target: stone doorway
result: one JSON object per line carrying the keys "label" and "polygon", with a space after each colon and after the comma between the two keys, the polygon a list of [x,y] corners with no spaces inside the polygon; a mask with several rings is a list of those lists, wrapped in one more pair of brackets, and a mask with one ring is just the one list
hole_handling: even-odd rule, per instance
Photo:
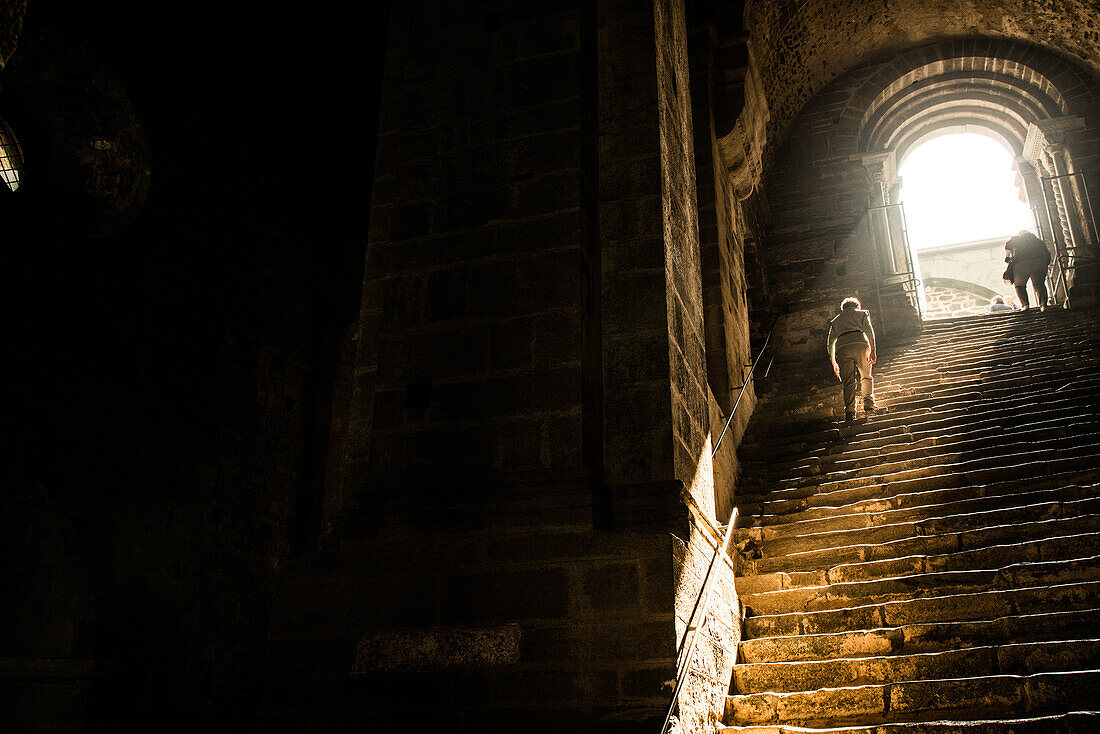
{"label": "stone doorway", "polygon": [[915,273],[920,281],[921,316],[924,321],[989,314],[992,299],[999,295],[1009,305],[1017,305],[1014,289],[1000,279],[1004,270],[1004,241],[1023,229],[1038,233],[1038,215],[1034,208],[1043,204],[1029,200],[1008,143],[985,131],[965,129],[931,137],[913,148],[898,168],[898,200],[905,205],[905,230]]}

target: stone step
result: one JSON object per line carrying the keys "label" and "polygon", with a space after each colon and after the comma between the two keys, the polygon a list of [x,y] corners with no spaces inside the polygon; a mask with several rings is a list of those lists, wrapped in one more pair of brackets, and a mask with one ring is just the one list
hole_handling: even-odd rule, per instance
{"label": "stone step", "polygon": [[779,661],[806,661],[930,652],[1000,644],[1007,640],[1018,642],[1031,642],[1086,638],[1095,634],[1100,624],[1100,608],[1093,609],[1006,616],[993,619],[903,625],[895,627],[808,635],[767,637],[742,640],[738,648],[738,664],[761,663]]}
{"label": "stone step", "polygon": [[1034,429],[1082,422],[1084,416],[1100,412],[1100,380],[1097,385],[1065,392],[1054,399],[1017,401],[1008,404],[989,402],[921,409],[894,415],[889,424],[890,415],[837,423],[817,441],[798,440],[791,444],[770,444],[765,448],[748,446],[741,449],[744,466],[757,472],[747,475],[747,482],[754,483],[779,481],[801,462],[818,466],[831,460],[873,458],[885,451],[913,449],[911,445],[932,438],[935,446],[981,437],[981,429],[999,429],[1005,438],[1030,425]]}
{"label": "stone step", "polygon": [[[773,539],[761,539],[756,537],[764,528],[748,528],[737,532],[738,543],[750,539],[755,541],[765,557],[772,557],[797,554],[810,551],[892,541],[910,537],[939,535],[1015,522],[1030,522],[1053,517],[1067,517],[1100,514],[1100,497],[1090,496],[1081,499],[1061,500],[1052,502],[1042,501],[1030,504],[997,503],[991,508],[954,514],[931,515],[923,511],[914,512],[914,517],[888,512],[882,513],[883,524],[778,537]],[[950,513],[951,505],[934,505],[930,510],[941,507]]]}
{"label": "stone step", "polygon": [[1065,701],[1072,701],[1077,708],[1088,710],[1100,708],[1100,670],[1078,671],[913,681],[822,689],[810,692],[777,693],[773,692],[728,696],[725,721],[741,724],[769,723],[807,725],[858,723],[862,724],[943,719],[948,714],[977,718],[1047,712],[1063,707]]}
{"label": "stone step", "polygon": [[1006,349],[1001,346],[968,346],[961,355],[959,345],[950,345],[943,348],[926,348],[926,362],[919,363],[889,355],[880,359],[878,370],[883,376],[909,379],[933,378],[948,379],[958,377],[964,378],[976,375],[1004,375],[1028,368],[1049,366],[1054,370],[1075,366],[1095,359],[1094,344],[1075,344],[1076,349],[1067,351],[1061,339],[1055,337],[1028,345],[1024,350]]}
{"label": "stone step", "polygon": [[971,721],[897,722],[892,723],[819,728],[770,724],[741,726],[725,726],[718,729],[719,734],[1094,734],[1100,730],[1100,712],[1090,711],[1074,712],[1045,716],[1015,718],[1011,719],[1001,718]]}
{"label": "stone step", "polygon": [[894,435],[928,433],[933,436],[947,428],[955,432],[967,430],[969,426],[998,418],[1009,431],[1022,419],[1037,415],[1074,415],[1084,404],[1095,408],[1100,402],[1100,376],[1094,376],[1057,391],[1042,395],[1022,394],[1009,397],[986,397],[973,391],[970,400],[950,399],[927,405],[891,405],[889,413],[846,423],[834,420],[810,431],[781,435],[773,434],[767,426],[751,424],[742,446],[747,460],[766,461],[794,457],[809,450],[837,447],[849,450],[885,445],[884,439]]}
{"label": "stone step", "polygon": [[[1092,543],[1088,536],[1100,533],[1100,516],[1084,515],[1036,520],[1032,522],[1001,523],[984,527],[974,527],[957,532],[907,537],[882,543],[862,543],[778,556],[764,555],[758,559],[740,552],[737,559],[739,571],[746,575],[770,574],[776,572],[799,573],[818,572],[840,566],[882,561],[890,561],[913,556],[938,556],[957,553],[985,554],[998,546],[1032,542],[1044,537],[1054,544],[1064,544],[1066,548],[1079,547]],[[762,551],[758,546],[750,549],[757,554]]]}
{"label": "stone step", "polygon": [[924,572],[876,579],[830,583],[819,586],[806,586],[747,594],[740,599],[753,614],[780,614],[793,610],[813,611],[846,608],[874,603],[995,590],[1092,581],[1100,582],[1100,555],[1051,561],[1023,562],[996,568]]}
{"label": "stone step", "polygon": [[1100,553],[1100,533],[1084,533],[1047,537],[1010,544],[1001,544],[952,553],[925,555],[912,555],[853,563],[844,563],[823,569],[809,571],[779,572],[737,576],[735,585],[740,597],[761,593],[825,585],[829,583],[848,583],[898,577],[920,573],[934,573],[996,567],[1023,562],[1048,562],[1087,557]]}
{"label": "stone step", "polygon": [[[876,393],[886,395],[896,391],[904,393],[982,384],[1024,384],[1020,379],[1055,379],[1068,372],[1095,367],[1100,358],[1094,352],[1066,353],[1056,345],[1051,346],[1060,353],[1037,357],[1035,353],[1006,353],[999,349],[976,353],[961,359],[947,352],[929,354],[929,363],[920,365],[906,365],[888,357],[881,359],[875,368]],[[763,399],[769,410],[767,415],[773,419],[778,416],[795,417],[805,404],[840,392],[842,386],[829,369],[826,359],[802,369],[777,369],[773,389],[765,394]],[[1043,350],[1042,345],[1035,345],[1036,352]],[[793,389],[783,389],[790,386],[798,386]]]}
{"label": "stone step", "polygon": [[763,541],[788,537],[877,526],[969,511],[978,511],[1020,504],[1081,499],[1100,493],[1100,485],[1080,486],[1057,483],[1053,488],[1032,488],[1017,481],[972,488],[965,492],[950,488],[910,493],[882,499],[868,499],[840,506],[818,506],[803,511],[780,515],[749,516],[740,521],[750,525],[738,528],[738,537]]}
{"label": "stone step", "polygon": [[1043,538],[1072,547],[1078,546],[1082,541],[1077,537],[1100,533],[1100,515],[1080,515],[1054,517],[1026,522],[1005,522],[995,516],[990,518],[993,524],[937,534],[914,535],[884,542],[863,542],[845,546],[838,546],[781,555],[770,555],[770,549],[751,548],[763,557],[755,558],[744,553],[746,546],[739,544],[738,571],[746,576],[755,574],[816,572],[845,564],[853,564],[896,559],[912,556],[935,556],[972,551],[976,552],[1002,545],[1029,542]]}
{"label": "stone step", "polygon": [[894,474],[926,466],[948,463],[995,450],[1003,454],[1054,449],[1064,445],[1085,443],[1090,436],[1096,437],[1095,427],[1100,421],[1100,412],[1085,411],[1068,421],[1048,421],[1024,426],[1008,434],[1002,426],[990,426],[963,434],[915,439],[896,446],[879,449],[874,456],[848,457],[842,453],[827,463],[819,462],[762,475],[755,481],[747,481],[741,489],[745,501],[757,501],[768,496],[767,486],[789,488],[820,485],[825,477],[837,480],[854,478],[876,474]]}
{"label": "stone step", "polygon": [[[1074,345],[1076,349],[1066,350],[1061,338],[1056,337],[1028,345],[1022,350],[1006,349],[1002,346],[968,345],[961,355],[958,345],[950,345],[945,348],[923,347],[924,359],[919,362],[908,360],[895,353],[882,352],[875,367],[876,381],[927,384],[949,384],[974,378],[1012,376],[1022,371],[1045,367],[1055,372],[1093,362],[1096,358],[1095,343],[1090,342]],[[821,360],[798,365],[780,364],[773,371],[772,384],[774,388],[767,397],[778,404],[789,398],[789,393],[781,388],[787,385],[819,386],[823,384],[839,386],[829,368],[827,360],[823,354]]]}
{"label": "stone step", "polygon": [[920,475],[902,478],[880,477],[866,483],[840,487],[801,487],[775,491],[775,498],[757,503],[746,503],[740,507],[746,519],[794,513],[822,507],[840,507],[863,501],[869,501],[928,491],[990,485],[1008,482],[1030,482],[1035,488],[1050,488],[1062,481],[1067,483],[1096,477],[1091,470],[1099,463],[1100,443],[1059,449],[1058,458],[1030,455],[1017,459],[1020,463],[1008,464],[1009,457],[1002,457],[1002,466],[992,466],[985,460],[944,466],[940,471],[929,470]]}
{"label": "stone step", "polygon": [[907,428],[897,430],[890,436],[893,440],[878,446],[850,449],[850,445],[830,447],[792,461],[776,462],[747,459],[740,463],[746,478],[739,487],[745,495],[748,487],[768,487],[788,477],[817,477],[831,472],[876,465],[885,461],[893,461],[987,445],[997,445],[994,440],[1009,437],[1015,442],[1028,438],[1061,435],[1072,430],[1087,430],[1096,424],[1097,411],[1074,415],[1068,422],[1064,416],[1019,416],[1010,433],[1002,418],[988,419],[973,423],[964,430],[943,434],[939,433],[917,437]]}
{"label": "stone step", "polygon": [[962,678],[1009,674],[1014,675],[1094,669],[1100,668],[1100,639],[1082,639],[1036,642],[1020,642],[926,653],[894,654],[873,657],[845,658],[815,661],[787,661],[746,664],[735,666],[732,690],[738,694],[808,691],[830,687],[847,687],[903,681]]}
{"label": "stone step", "polygon": [[[955,394],[934,405],[890,404],[891,413],[876,417],[873,426],[878,430],[903,425],[903,421],[918,415],[931,413],[933,406],[945,413],[951,405],[981,407],[985,404],[1018,409],[1036,405],[1036,395],[1043,395],[1045,404],[1056,404],[1068,395],[1078,394],[1095,395],[1097,391],[1098,377],[1095,369],[1076,373],[1077,378],[1074,383],[1063,385],[1053,391],[1035,390],[1022,390],[1012,394],[986,398],[982,391],[970,390],[962,394],[972,397],[971,401],[963,401]],[[786,445],[800,445],[831,440],[837,436],[838,424],[836,419],[817,419],[803,423],[788,420],[783,424],[776,425],[762,419],[753,421],[742,444],[748,451]],[[933,391],[916,397],[922,399],[937,396]],[[997,388],[987,387],[991,391]]]}
{"label": "stone step", "polygon": [[993,590],[887,601],[845,608],[751,616],[745,619],[745,636],[749,638],[818,634],[873,629],[906,625],[993,619],[1005,616],[1100,608],[1100,582],[1088,582]]}
{"label": "stone step", "polygon": [[907,384],[911,382],[949,384],[975,379],[989,380],[1010,379],[1022,373],[1040,370],[1055,373],[1094,363],[1097,357],[1088,345],[1081,352],[1067,352],[1055,341],[1050,346],[1052,351],[1041,354],[1033,350],[1042,350],[1044,346],[1037,344],[1024,351],[1007,351],[999,347],[988,349],[979,348],[972,352],[968,349],[965,355],[952,354],[952,349],[930,351],[927,363],[918,364],[888,357],[877,365],[878,376],[887,381],[896,380]]}

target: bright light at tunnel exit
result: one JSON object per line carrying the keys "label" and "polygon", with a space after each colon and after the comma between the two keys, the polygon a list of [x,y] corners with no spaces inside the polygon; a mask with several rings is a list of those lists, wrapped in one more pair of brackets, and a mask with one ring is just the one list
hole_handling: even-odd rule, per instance
{"label": "bright light at tunnel exit", "polygon": [[1007,238],[1024,228],[1035,232],[1035,221],[1029,206],[1020,200],[1020,193],[1015,184],[1016,173],[1012,167],[1012,154],[1000,143],[983,135],[964,133],[940,136],[921,144],[904,161],[898,172],[902,180],[900,198],[904,206],[910,246],[915,250],[942,245],[999,237]]}

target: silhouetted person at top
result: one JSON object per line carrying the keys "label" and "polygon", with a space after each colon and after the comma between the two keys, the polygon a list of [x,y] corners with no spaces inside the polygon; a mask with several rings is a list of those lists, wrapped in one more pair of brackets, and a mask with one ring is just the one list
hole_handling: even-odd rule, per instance
{"label": "silhouetted person at top", "polygon": [[873,391],[872,365],[877,362],[877,345],[868,310],[862,310],[860,301],[852,296],[842,301],[840,313],[829,321],[827,336],[827,351],[835,374],[843,383],[845,411],[845,420],[855,419],[857,392],[862,392],[864,414],[885,413],[887,409],[876,406]]}
{"label": "silhouetted person at top", "polygon": [[1041,310],[1045,310],[1047,304],[1048,294],[1045,281],[1051,260],[1050,252],[1043,241],[1029,231],[1022,230],[1005,243],[1006,256],[1005,261],[1011,264],[1004,277],[1005,282],[1014,285],[1022,311],[1027,311],[1030,307],[1026,285],[1029,279],[1035,292],[1037,303]]}
{"label": "silhouetted person at top", "polygon": [[1005,303],[1004,299],[1001,295],[997,295],[991,298],[989,308],[989,313],[1010,312],[1015,310],[1012,305]]}

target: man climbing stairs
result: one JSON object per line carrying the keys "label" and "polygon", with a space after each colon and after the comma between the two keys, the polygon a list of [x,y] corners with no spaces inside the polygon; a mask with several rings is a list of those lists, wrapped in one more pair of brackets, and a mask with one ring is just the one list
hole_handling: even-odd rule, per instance
{"label": "man climbing stairs", "polygon": [[[737,587],[747,615],[725,716],[725,732],[778,733],[820,731],[878,734],[919,733],[1100,732],[1100,310],[992,315],[930,323],[915,342],[880,351],[875,391],[891,413],[848,423],[836,421],[843,411],[836,382],[818,391],[778,390],[761,402],[743,446]],[[825,362],[783,375],[784,383],[804,386],[827,381]]]}

